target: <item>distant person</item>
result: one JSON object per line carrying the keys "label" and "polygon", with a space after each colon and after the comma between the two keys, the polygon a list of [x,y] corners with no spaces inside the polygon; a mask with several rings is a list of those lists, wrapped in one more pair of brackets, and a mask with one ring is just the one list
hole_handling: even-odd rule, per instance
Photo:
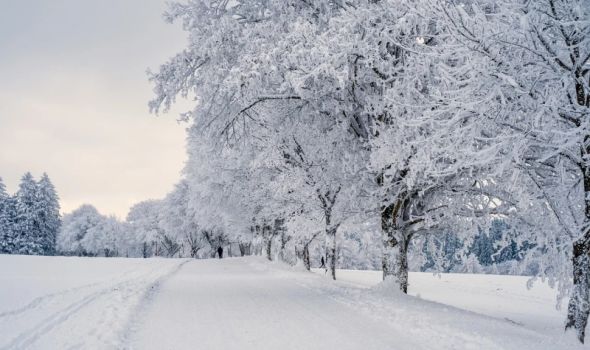
{"label": "distant person", "polygon": [[325,265],[325,261],[323,255],[321,258],[321,263],[320,268],[324,268],[326,267]]}
{"label": "distant person", "polygon": [[223,256],[223,249],[224,248],[220,247],[217,249],[217,253],[220,260]]}

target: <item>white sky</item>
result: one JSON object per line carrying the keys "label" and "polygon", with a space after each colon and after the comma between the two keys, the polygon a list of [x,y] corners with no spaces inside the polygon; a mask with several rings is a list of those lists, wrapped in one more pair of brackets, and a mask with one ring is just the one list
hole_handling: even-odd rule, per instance
{"label": "white sky", "polygon": [[177,112],[157,117],[148,113],[147,103],[152,94],[145,72],[148,67],[154,68],[184,47],[185,36],[179,27],[164,23],[161,16],[165,8],[165,0],[0,0],[0,173],[10,192],[16,191],[21,176],[29,170],[38,178],[45,170],[53,181],[61,198],[62,212],[69,212],[84,203],[94,204],[103,214],[115,214],[123,219],[132,204],[145,199],[163,197],[178,179],[185,160],[185,125],[176,123]]}

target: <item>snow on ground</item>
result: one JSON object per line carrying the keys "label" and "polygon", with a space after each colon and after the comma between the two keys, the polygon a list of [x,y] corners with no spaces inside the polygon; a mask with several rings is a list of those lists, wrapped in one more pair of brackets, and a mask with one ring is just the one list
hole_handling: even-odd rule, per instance
{"label": "snow on ground", "polygon": [[[539,280],[535,281],[531,289],[526,287],[530,277],[518,276],[471,274],[460,274],[456,273],[435,275],[431,273],[410,272],[409,294],[423,299],[440,303],[502,319],[542,332],[551,332],[558,336],[562,331],[566,316],[567,300],[561,301],[560,308],[556,308],[557,301],[556,296],[558,292]],[[347,282],[354,286],[368,288],[376,285],[382,281],[382,271],[337,270],[337,277],[340,281]],[[314,269],[317,274],[324,274],[324,270]]]}
{"label": "snow on ground", "polygon": [[392,344],[399,344],[399,349],[411,349],[416,342],[402,334],[391,333],[386,325],[345,306],[327,296],[312,289],[304,288],[290,280],[289,276],[282,277],[283,271],[274,269],[263,262],[256,264],[256,260],[228,259],[221,261],[207,260],[185,266],[181,273],[174,276],[162,287],[160,296],[154,303],[144,319],[144,325],[135,337],[138,341],[132,345],[137,349],[322,349],[352,350],[357,349],[386,349],[393,348]]}
{"label": "snow on ground", "polygon": [[385,284],[370,288],[379,282],[379,272],[338,271],[341,281],[332,282],[321,273],[313,274],[255,257],[215,260],[62,258],[10,256],[0,256],[0,349],[291,349],[572,349],[583,348],[570,336],[562,336],[563,311],[554,311],[554,292],[543,284],[527,291],[523,277],[445,274],[440,278],[427,274],[410,274],[410,293],[421,297],[401,295]]}
{"label": "snow on ground", "polygon": [[0,349],[111,349],[121,348],[125,341],[127,326],[147,291],[176,270],[184,262],[180,260],[158,259],[83,258],[15,256],[0,255]]}

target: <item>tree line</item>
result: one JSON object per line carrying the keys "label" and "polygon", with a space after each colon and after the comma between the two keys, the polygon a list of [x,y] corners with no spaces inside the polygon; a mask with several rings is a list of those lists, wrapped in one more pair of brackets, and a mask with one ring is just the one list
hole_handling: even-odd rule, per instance
{"label": "tree line", "polygon": [[[275,229],[281,231],[270,238],[261,235],[262,228],[251,227],[247,230],[225,231],[228,227],[221,225],[212,226],[198,223],[187,206],[190,192],[185,181],[181,181],[164,199],[143,201],[132,206],[124,221],[100,213],[94,206],[86,204],[63,216],[63,223],[57,239],[57,252],[61,255],[142,258],[157,257],[214,258],[218,248],[222,248],[226,256],[264,255],[269,260],[279,260],[292,264],[303,263],[303,253],[299,244],[292,239],[296,236],[285,226],[267,227],[263,230],[269,232]],[[495,219],[487,232],[480,228],[469,246],[453,232],[440,232],[410,246],[410,270],[417,271],[483,273],[534,275],[539,267],[536,261],[523,261],[527,247],[512,241],[507,246],[503,244],[504,232],[511,229],[501,220]],[[337,245],[337,264],[338,268],[380,270],[379,233],[369,227],[368,232],[362,232],[355,227],[341,229]],[[325,255],[325,245],[318,239],[311,242],[307,258],[307,268],[320,267],[321,257]]]}
{"label": "tree line", "polygon": [[47,174],[43,174],[39,181],[35,180],[31,173],[27,172],[21,179],[17,192],[13,195],[8,194],[1,178],[0,179],[0,253],[8,254],[51,255],[56,254],[56,238],[60,229],[61,223],[59,199],[54,186]]}
{"label": "tree line", "polygon": [[[180,116],[189,122],[187,151],[190,156],[183,174],[189,190],[187,216],[205,228],[223,227],[224,232],[250,232],[270,258],[274,244],[282,257],[287,246],[308,267],[311,248],[320,240],[332,278],[336,278],[340,239],[352,231],[361,232],[359,244],[372,245],[371,235],[378,233],[377,246],[371,251],[379,255],[383,276],[405,293],[409,283],[408,268],[426,240],[432,250],[444,246],[444,232],[453,232],[464,247],[471,247],[479,227],[486,229],[498,218],[510,227],[502,233],[501,246],[523,246],[521,261],[537,261],[536,275],[558,285],[562,295],[570,295],[565,329],[573,329],[582,342],[590,310],[590,106],[590,7],[585,0],[478,0],[443,2],[435,0],[251,0],[221,1],[205,0],[171,4],[164,17],[171,22],[180,21],[189,38],[187,46],[149,75],[156,95],[149,105],[153,113],[166,112],[178,97],[195,98],[194,108]],[[448,255],[434,254],[440,267]]]}

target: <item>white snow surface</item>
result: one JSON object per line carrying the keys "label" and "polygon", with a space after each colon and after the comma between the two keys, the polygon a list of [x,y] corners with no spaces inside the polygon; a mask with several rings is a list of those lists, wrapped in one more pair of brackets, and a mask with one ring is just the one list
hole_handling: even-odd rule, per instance
{"label": "white snow surface", "polygon": [[216,260],[86,258],[0,256],[0,349],[408,349],[568,349],[589,348],[578,344],[571,334],[563,335],[564,310],[555,310],[555,291],[540,283],[528,291],[525,277],[480,275],[444,274],[440,277],[424,273],[410,273],[410,296],[399,293],[390,285],[379,283],[381,273],[366,271],[337,271],[341,281],[330,281],[320,270],[312,273],[255,257]]}
{"label": "white snow surface", "polygon": [[172,273],[182,264],[182,260],[155,259],[89,258],[15,256],[0,255],[0,349],[116,349],[124,346],[130,322],[140,306],[147,292]]}

